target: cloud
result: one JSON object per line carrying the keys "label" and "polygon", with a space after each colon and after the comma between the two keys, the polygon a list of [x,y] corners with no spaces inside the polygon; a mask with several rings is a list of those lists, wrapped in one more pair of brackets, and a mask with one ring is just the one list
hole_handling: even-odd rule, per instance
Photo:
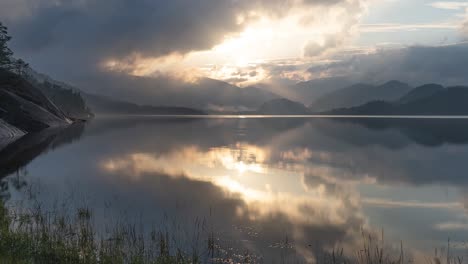
{"label": "cloud", "polygon": [[435,3],[430,3],[429,5],[435,8],[453,10],[458,10],[465,7],[468,7],[468,3],[464,2],[433,2]]}
{"label": "cloud", "polygon": [[309,41],[304,48],[304,56],[309,57],[317,57],[329,54],[348,43],[352,37],[358,35],[358,25],[362,15],[366,9],[366,5],[364,1],[349,1],[343,9],[339,9],[335,11],[336,19],[340,22],[338,28],[337,26],[329,28],[318,38]]}
{"label": "cloud", "polygon": [[454,1],[450,2],[438,2],[430,3],[429,5],[435,8],[461,11],[465,10],[465,14],[461,14],[458,16],[462,16],[465,18],[460,27],[462,35],[466,40],[468,37],[468,2],[463,2]]}
{"label": "cloud", "polygon": [[400,201],[390,200],[375,198],[363,198],[361,201],[367,205],[370,206],[386,208],[425,208],[438,209],[442,209],[463,210],[463,204],[458,202],[434,202],[412,201]]}
{"label": "cloud", "polygon": [[467,8],[465,16],[466,17],[464,23],[463,22],[461,30],[463,37],[464,35],[464,38],[468,40],[468,8]]}
{"label": "cloud", "polygon": [[391,49],[382,49],[366,54],[361,54],[336,62],[314,66],[308,69],[309,73],[316,76],[350,76],[357,82],[362,82],[381,83],[390,80],[395,79],[407,82],[416,85],[433,82],[448,85],[461,85],[468,84],[468,78],[465,70],[468,65],[468,44],[464,43],[462,44],[432,47],[428,46],[415,46],[403,48]]}
{"label": "cloud", "polygon": [[[15,48],[24,53],[45,53],[52,59],[66,55],[62,60],[83,58],[89,63],[110,59],[123,59],[136,54],[145,57],[160,57],[176,53],[184,54],[193,51],[206,50],[222,42],[226,36],[239,33],[251,22],[263,16],[278,17],[286,16],[292,10],[311,7],[330,8],[339,4],[346,4],[350,1],[340,0],[328,1],[296,0],[292,1],[280,0],[267,1],[263,0],[202,0],[198,1],[180,0],[170,1],[160,0],[154,1],[138,0],[134,1],[124,0],[113,1],[112,5],[106,2],[93,0],[71,1],[41,1],[37,2],[24,0],[19,2],[7,1],[0,4],[0,10],[13,10],[24,17],[9,18],[7,22],[11,25],[12,33],[15,37]],[[53,52],[62,51],[54,57]],[[351,2],[356,3],[361,2],[356,0]]]}
{"label": "cloud", "polygon": [[453,23],[438,23],[416,24],[410,24],[388,23],[384,23],[382,24],[364,24],[360,26],[362,32],[370,33],[381,32],[393,32],[410,31],[423,30],[446,29],[458,29],[460,25]]}
{"label": "cloud", "polygon": [[[172,96],[185,97],[184,92],[196,89],[197,85],[188,85],[176,78],[166,72],[178,71],[182,75],[190,74],[190,79],[200,74],[212,78],[225,80],[237,85],[246,86],[271,76],[270,72],[257,65],[249,67],[238,74],[230,75],[233,71],[238,72],[237,65],[227,67],[227,75],[224,69],[205,72],[199,60],[196,65],[177,64],[197,52],[209,51],[245,33],[250,26],[260,24],[265,20],[275,25],[280,24],[288,30],[307,30],[307,38],[314,39],[325,34],[327,39],[319,48],[333,51],[346,43],[365,8],[366,0],[193,0],[116,0],[111,2],[92,0],[68,1],[64,0],[6,0],[0,2],[0,16],[9,27],[13,39],[11,45],[17,56],[27,60],[37,71],[49,74],[53,77],[72,84],[87,91],[95,91],[118,97],[132,98],[135,102],[156,104]],[[287,71],[288,78],[301,79],[297,71]],[[306,38],[302,43],[296,43],[298,56],[306,42]],[[313,55],[313,45],[310,41],[305,54]],[[183,105],[192,98],[169,101]],[[156,76],[154,80],[134,78],[135,76]],[[212,67],[220,65],[227,65],[231,62],[212,63]],[[217,102],[203,102],[196,105],[221,104]],[[202,92],[194,99],[211,95]],[[263,45],[284,45],[272,41]],[[280,47],[271,49],[275,56]],[[302,31],[296,31],[296,35],[304,35]],[[246,37],[255,37],[254,32]],[[267,33],[264,42],[269,41]],[[148,99],[158,96],[154,101]]]}
{"label": "cloud", "polygon": [[305,56],[309,57],[313,57],[325,55],[329,52],[343,45],[345,41],[345,39],[340,35],[326,35],[323,40],[322,43],[310,42],[305,46],[304,51]]}

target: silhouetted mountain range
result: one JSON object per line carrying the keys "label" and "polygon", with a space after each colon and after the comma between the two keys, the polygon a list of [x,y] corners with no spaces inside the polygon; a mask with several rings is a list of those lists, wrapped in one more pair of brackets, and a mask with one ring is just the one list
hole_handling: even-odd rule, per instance
{"label": "silhouetted mountain range", "polygon": [[170,76],[161,75],[148,77],[136,76],[130,78],[116,74],[90,81],[83,80],[80,86],[83,92],[102,95],[109,96],[115,100],[122,100],[140,105],[163,106],[179,106],[197,109],[208,112],[225,112],[252,111],[256,109],[264,102],[281,97],[272,92],[254,87],[241,88],[237,86],[221,81],[208,78],[201,78],[191,81],[174,78]]}
{"label": "silhouetted mountain range", "polygon": [[312,111],[317,112],[325,111],[333,109],[357,106],[368,102],[377,100],[394,101],[406,94],[412,89],[408,84],[398,81],[390,81],[382,85],[376,86],[368,84],[357,84],[337,90],[320,97],[313,102],[309,107]]}
{"label": "silhouetted mountain range", "polygon": [[400,103],[407,103],[419,100],[420,99],[430,96],[438,92],[443,90],[445,88],[441,85],[435,84],[427,84],[416,88],[412,90],[397,101]]}
{"label": "silhouetted mountain range", "polygon": [[359,106],[354,107],[337,109],[327,112],[328,114],[349,115],[468,115],[468,87],[461,86],[442,88],[437,85],[424,85],[413,90],[398,100],[394,101],[371,101]]}
{"label": "silhouetted mountain range", "polygon": [[263,90],[275,93],[279,96],[308,105],[315,101],[318,98],[335,91],[349,86],[354,83],[346,77],[331,77],[329,78],[322,78],[299,82],[298,83],[291,81],[278,81],[274,83],[265,83],[257,84],[252,87],[257,87]]}

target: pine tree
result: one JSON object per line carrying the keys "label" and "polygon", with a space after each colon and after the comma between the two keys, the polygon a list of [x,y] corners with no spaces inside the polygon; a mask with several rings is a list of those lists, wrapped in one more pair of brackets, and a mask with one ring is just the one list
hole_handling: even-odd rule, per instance
{"label": "pine tree", "polygon": [[6,26],[4,26],[0,21],[0,68],[8,69],[8,70],[12,69],[13,60],[12,57],[13,53],[9,48],[7,44],[11,39],[11,38],[8,34],[8,30]]}
{"label": "pine tree", "polygon": [[25,76],[26,74],[26,70],[27,70],[29,66],[30,65],[21,59],[17,59],[19,60],[14,60],[13,67],[14,71],[19,75],[21,76]]}

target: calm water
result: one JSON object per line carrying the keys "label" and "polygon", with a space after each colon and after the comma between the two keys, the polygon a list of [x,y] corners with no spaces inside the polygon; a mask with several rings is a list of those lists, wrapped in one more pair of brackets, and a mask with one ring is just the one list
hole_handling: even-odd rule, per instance
{"label": "calm water", "polygon": [[215,231],[220,244],[230,254],[244,254],[248,252],[267,263],[284,259],[310,260],[336,245],[351,251],[362,244],[361,229],[379,233],[383,228],[386,244],[399,248],[400,240],[415,259],[445,246],[449,237],[456,253],[466,256],[464,242],[468,237],[468,194],[468,119],[379,119],[259,118],[180,118],[135,117],[131,118],[99,118],[85,125],[77,125],[64,131],[50,131],[25,137],[0,152],[0,171],[4,184],[2,194],[12,206],[32,199],[46,208],[65,208],[70,211],[81,206],[92,207],[94,220],[103,232],[111,225],[120,221],[137,221],[142,229],[164,224],[186,240],[191,242],[198,223],[204,222],[207,228]]}

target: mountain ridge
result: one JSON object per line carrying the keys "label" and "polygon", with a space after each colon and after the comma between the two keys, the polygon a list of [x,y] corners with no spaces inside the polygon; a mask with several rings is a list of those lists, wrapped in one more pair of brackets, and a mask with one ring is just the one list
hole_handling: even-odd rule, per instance
{"label": "mountain ridge", "polygon": [[356,107],[334,109],[323,113],[342,115],[439,115],[444,116],[455,115],[468,115],[468,86],[454,86],[441,89],[412,101],[406,102],[397,101],[393,102],[383,101],[371,101]]}
{"label": "mountain ridge", "polygon": [[257,114],[270,115],[305,115],[310,114],[310,110],[305,106],[301,103],[297,102],[284,98],[280,98],[278,99],[274,99],[264,103],[256,112]]}
{"label": "mountain ridge", "polygon": [[317,112],[325,111],[340,108],[357,106],[370,101],[380,100],[393,101],[400,98],[411,90],[411,87],[407,84],[396,80],[392,80],[377,86],[371,84],[359,83],[331,92],[315,100],[309,107],[312,111]]}

